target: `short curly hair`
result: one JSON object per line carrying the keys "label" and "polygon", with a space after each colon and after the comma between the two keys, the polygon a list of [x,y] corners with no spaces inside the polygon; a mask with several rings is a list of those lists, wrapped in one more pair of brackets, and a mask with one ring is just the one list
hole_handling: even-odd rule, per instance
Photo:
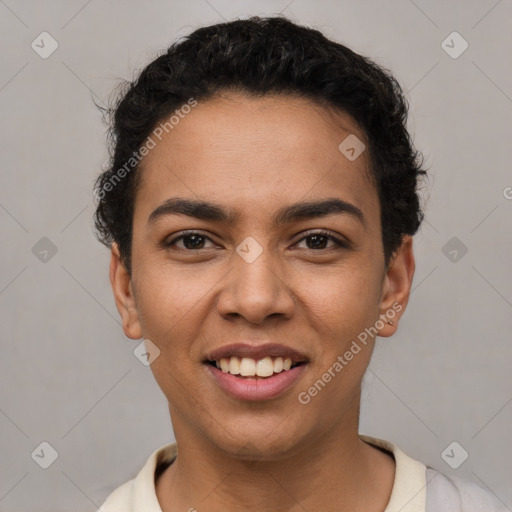
{"label": "short curly hair", "polygon": [[370,166],[369,173],[376,186],[380,202],[383,251],[386,267],[406,234],[414,236],[423,219],[417,191],[420,176],[425,174],[422,155],[415,149],[407,128],[408,105],[400,86],[389,71],[346,47],[330,40],[317,30],[298,25],[282,16],[262,18],[255,16],[200,28],[170,46],[167,51],[148,64],[132,82],[124,82],[117,97],[103,112],[109,118],[110,162],[95,181],[94,196],[99,199],[94,216],[96,234],[99,240],[108,247],[114,242],[118,245],[123,263],[131,273],[131,244],[135,193],[139,182],[138,159],[134,157],[155,128],[176,109],[194,100],[207,100],[224,91],[240,91],[253,96],[272,94],[287,94],[313,100],[316,104],[341,110],[351,115],[367,135]]}

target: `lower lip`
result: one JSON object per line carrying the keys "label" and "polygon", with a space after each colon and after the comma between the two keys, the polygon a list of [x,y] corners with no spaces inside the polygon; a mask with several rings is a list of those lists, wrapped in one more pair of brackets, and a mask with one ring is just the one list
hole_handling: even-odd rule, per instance
{"label": "lower lip", "polygon": [[206,364],[207,369],[224,391],[228,394],[236,398],[243,400],[261,401],[276,398],[290,388],[298,379],[306,367],[305,363],[286,371],[283,371],[270,377],[262,378],[240,377],[225,373],[212,365]]}

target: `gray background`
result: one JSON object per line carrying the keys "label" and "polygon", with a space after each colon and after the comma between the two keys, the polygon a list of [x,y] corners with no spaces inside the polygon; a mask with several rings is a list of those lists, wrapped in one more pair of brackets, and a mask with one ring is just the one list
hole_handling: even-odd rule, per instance
{"label": "gray background", "polygon": [[[162,49],[199,26],[251,15],[285,14],[293,20],[314,27],[392,70],[401,82],[411,103],[410,127],[418,147],[424,152],[431,177],[425,192],[427,218],[415,241],[417,267],[411,301],[395,337],[380,339],[364,387],[361,432],[397,443],[406,453],[446,473],[473,479],[493,491],[512,511],[512,382],[510,377],[512,316],[512,187],[511,163],[512,89],[511,0],[453,1],[246,1],[210,0],[162,1],[53,1],[0,0],[1,74],[0,82],[1,134],[0,221],[2,242],[0,284],[2,355],[0,359],[0,511],[94,511],[114,488],[135,475],[152,451],[174,439],[166,403],[151,374],[132,354],[138,343],[124,338],[108,281],[108,251],[95,240],[92,230],[92,182],[107,157],[104,126],[90,96],[104,104],[120,77],[130,79]],[[41,58],[30,46],[43,30],[49,32],[60,46],[48,59]],[[455,440],[470,456],[455,471],[441,458],[441,452]],[[455,60],[440,45],[455,30],[469,43],[469,48]],[[50,450],[35,450],[45,440],[58,452],[58,459],[45,471],[34,461],[50,457]],[[451,460],[461,458],[462,449],[456,446]],[[46,236],[58,251],[53,255],[48,243]],[[458,51],[459,42],[447,42]]]}

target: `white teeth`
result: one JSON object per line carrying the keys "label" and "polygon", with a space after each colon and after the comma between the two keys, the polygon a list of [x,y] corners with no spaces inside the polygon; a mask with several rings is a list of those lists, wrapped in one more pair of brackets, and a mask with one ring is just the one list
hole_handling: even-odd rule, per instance
{"label": "white teeth", "polygon": [[246,358],[242,358],[240,365],[240,374],[243,376],[254,376],[256,373],[256,362],[254,359]]}
{"label": "white teeth", "polygon": [[245,357],[241,358],[235,356],[228,358],[222,358],[215,362],[216,366],[225,373],[229,373],[233,375],[240,375],[246,377],[269,377],[277,373],[284,371],[290,370],[292,363],[291,358],[286,358],[278,357],[273,359],[269,356],[257,360]]}
{"label": "white teeth", "polygon": [[223,357],[220,361],[221,369],[224,373],[227,373],[229,370],[229,363],[228,359],[224,358]]}
{"label": "white teeth", "polygon": [[267,377],[271,376],[274,372],[274,365],[270,357],[266,357],[257,361],[256,368],[256,375],[260,377]]}
{"label": "white teeth", "polygon": [[229,367],[229,373],[233,375],[237,375],[240,374],[240,361],[238,357],[232,357],[230,358]]}

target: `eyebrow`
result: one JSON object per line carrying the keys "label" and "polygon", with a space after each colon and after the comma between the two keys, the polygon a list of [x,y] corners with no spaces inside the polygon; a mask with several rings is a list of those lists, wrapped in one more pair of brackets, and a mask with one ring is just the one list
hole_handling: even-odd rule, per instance
{"label": "eyebrow", "polygon": [[[330,198],[324,200],[301,202],[285,206],[278,211],[271,219],[273,225],[278,226],[297,221],[319,218],[335,214],[346,214],[357,220],[366,228],[366,219],[362,211],[355,205],[337,198]],[[149,215],[148,224],[154,223],[158,219],[168,215],[183,215],[207,221],[215,221],[234,225],[240,217],[240,213],[233,210],[228,210],[219,205],[205,201],[201,201],[185,198],[174,197],[167,200],[159,206]]]}

